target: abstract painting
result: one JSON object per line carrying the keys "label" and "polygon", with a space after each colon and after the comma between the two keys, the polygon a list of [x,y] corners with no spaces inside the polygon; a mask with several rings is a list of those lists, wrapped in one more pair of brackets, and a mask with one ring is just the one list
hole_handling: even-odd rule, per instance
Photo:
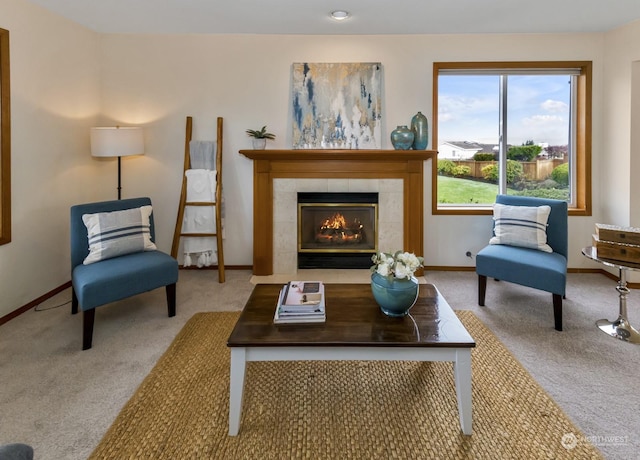
{"label": "abstract painting", "polygon": [[292,67],[292,83],[293,149],[381,149],[382,116],[381,111],[382,99],[381,90],[382,68],[381,63],[294,63]]}

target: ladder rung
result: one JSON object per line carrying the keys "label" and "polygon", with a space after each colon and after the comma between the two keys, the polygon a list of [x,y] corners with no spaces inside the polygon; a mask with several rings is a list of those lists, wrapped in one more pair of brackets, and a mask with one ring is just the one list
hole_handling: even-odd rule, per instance
{"label": "ladder rung", "polygon": [[217,204],[214,202],[185,202],[185,206],[214,206]]}
{"label": "ladder rung", "polygon": [[217,233],[181,233],[180,236],[187,237],[213,237],[217,236]]}

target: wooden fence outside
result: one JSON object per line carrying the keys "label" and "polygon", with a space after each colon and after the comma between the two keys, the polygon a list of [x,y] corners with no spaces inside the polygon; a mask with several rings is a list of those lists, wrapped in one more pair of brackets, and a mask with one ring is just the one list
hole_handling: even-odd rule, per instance
{"label": "wooden fence outside", "polygon": [[[568,161],[565,159],[542,159],[537,161],[525,162],[519,162],[523,167],[524,174],[527,180],[536,181],[541,181],[549,178],[553,170],[558,166]],[[485,166],[498,163],[494,161],[455,160],[450,160],[458,165],[470,167],[472,177],[483,178],[482,170]]]}

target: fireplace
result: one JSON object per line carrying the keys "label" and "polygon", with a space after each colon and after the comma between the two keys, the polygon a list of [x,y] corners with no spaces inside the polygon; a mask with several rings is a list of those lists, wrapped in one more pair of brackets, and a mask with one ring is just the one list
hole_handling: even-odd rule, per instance
{"label": "fireplace", "polygon": [[297,196],[298,206],[298,268],[349,268],[358,269],[371,267],[371,257],[378,249],[378,193],[359,193],[347,192],[331,193],[323,192],[305,193],[299,192]]}
{"label": "fireplace", "polygon": [[424,254],[424,194],[423,189],[425,160],[433,163],[438,152],[432,150],[386,150],[308,149],[290,150],[267,149],[263,150],[240,150],[240,154],[253,161],[253,274],[259,276],[266,276],[276,273],[295,274],[297,269],[297,250],[296,227],[297,217],[296,192],[334,191],[365,192],[375,191],[380,192],[378,246],[383,250],[392,251],[398,248],[417,254]]}

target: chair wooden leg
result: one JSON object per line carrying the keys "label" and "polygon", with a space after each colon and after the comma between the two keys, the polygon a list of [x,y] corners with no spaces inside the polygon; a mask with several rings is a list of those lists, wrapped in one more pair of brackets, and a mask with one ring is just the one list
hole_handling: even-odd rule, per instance
{"label": "chair wooden leg", "polygon": [[78,299],[74,289],[73,288],[72,286],[72,292],[71,290],[72,296],[72,303],[71,301],[72,306],[71,313],[73,314],[77,314],[78,312]]}
{"label": "chair wooden leg", "polygon": [[82,350],[86,350],[92,348],[92,336],[94,324],[95,313],[95,309],[91,309],[89,310],[83,311],[83,343]]}
{"label": "chair wooden leg", "polygon": [[553,294],[553,302],[554,314],[555,328],[558,332],[563,330],[562,325],[562,296],[558,294]]}
{"label": "chair wooden leg", "polygon": [[166,293],[168,309],[168,317],[172,317],[176,315],[176,283],[166,286]]}
{"label": "chair wooden leg", "polygon": [[478,302],[479,306],[485,306],[485,299],[486,291],[487,277],[482,275],[478,275]]}

